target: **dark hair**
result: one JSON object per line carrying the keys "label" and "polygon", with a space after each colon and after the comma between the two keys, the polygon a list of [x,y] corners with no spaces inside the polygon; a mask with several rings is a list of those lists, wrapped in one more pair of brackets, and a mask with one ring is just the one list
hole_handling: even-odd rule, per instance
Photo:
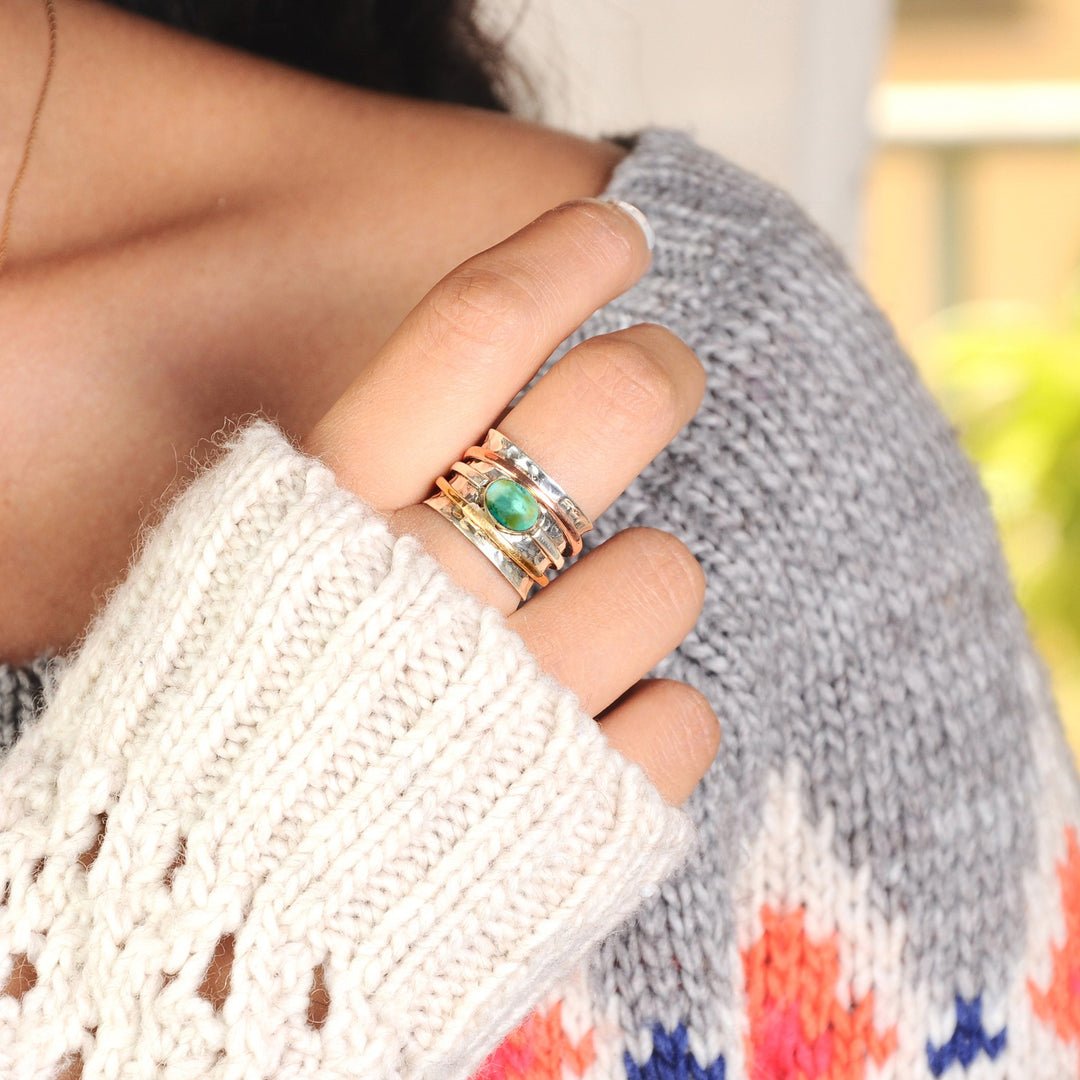
{"label": "dark hair", "polygon": [[505,112],[520,111],[524,105],[536,111],[535,96],[526,76],[506,53],[505,42],[489,39],[476,24],[476,0],[111,0],[118,6],[213,40],[328,77],[377,90]]}

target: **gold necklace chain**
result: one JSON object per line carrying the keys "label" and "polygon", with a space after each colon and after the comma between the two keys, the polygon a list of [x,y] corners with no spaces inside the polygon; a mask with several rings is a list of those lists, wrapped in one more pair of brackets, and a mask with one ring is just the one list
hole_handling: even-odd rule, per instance
{"label": "gold necklace chain", "polygon": [[57,21],[54,0],[44,0],[49,29],[49,50],[46,70],[19,166],[8,195],[2,226],[0,226],[0,273],[2,273],[7,257],[10,227],[16,198],[26,170],[50,83],[55,64],[57,48]]}

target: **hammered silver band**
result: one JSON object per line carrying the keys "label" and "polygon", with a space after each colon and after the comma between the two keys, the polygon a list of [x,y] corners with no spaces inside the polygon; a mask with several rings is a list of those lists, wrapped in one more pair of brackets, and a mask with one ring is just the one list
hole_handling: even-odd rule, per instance
{"label": "hammered silver band", "polygon": [[[542,587],[549,583],[548,570],[563,568],[565,561],[581,552],[583,535],[594,527],[580,507],[542,468],[496,428],[490,428],[481,446],[471,446],[453,466],[449,475],[436,478],[437,493],[423,501],[444,516],[486,556],[515,589],[522,600],[526,600],[534,585]],[[526,529],[506,526],[489,508],[488,487],[499,479],[528,492],[536,506],[536,521]]]}

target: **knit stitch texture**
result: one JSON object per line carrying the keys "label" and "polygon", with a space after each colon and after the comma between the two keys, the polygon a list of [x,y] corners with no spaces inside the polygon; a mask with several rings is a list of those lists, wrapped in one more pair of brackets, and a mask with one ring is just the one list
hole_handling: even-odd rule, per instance
{"label": "knit stitch texture", "polygon": [[[21,995],[0,995],[0,1077],[41,1080],[80,1057],[83,1077],[463,1077],[476,1067],[495,1042],[604,931],[618,925],[687,851],[691,830],[685,815],[667,806],[640,769],[612,750],[572,693],[543,672],[501,614],[460,589],[412,536],[396,538],[379,515],[336,485],[328,467],[295,451],[274,427],[259,421],[244,430],[225,457],[182,495],[64,675],[43,717],[10,750],[0,771],[0,983],[29,968],[33,985]],[[227,995],[199,994],[216,949],[234,953]],[[328,994],[329,1012],[312,1024],[312,995]]]}
{"label": "knit stitch texture", "polygon": [[[697,415],[596,523],[586,550],[633,524],[664,528],[687,542],[707,573],[708,593],[698,626],[652,674],[690,682],[708,697],[724,725],[721,752],[687,807],[697,832],[694,851],[613,935],[589,907],[592,948],[489,1052],[477,1075],[489,1080],[702,1080],[919,1080],[968,1076],[988,1080],[1066,1080],[1080,1074],[1080,789],[1042,671],[1013,596],[984,495],[970,466],[890,329],[833,247],[788,197],[698,146],[683,132],[651,129],[637,135],[605,194],[644,209],[657,233],[653,267],[632,289],[599,311],[550,358],[537,377],[579,340],[645,320],[666,324],[693,347],[708,369],[706,397]],[[206,693],[228,701],[287,675],[270,666],[239,680],[233,650],[253,647],[241,634],[207,675]],[[83,814],[74,840],[52,830],[47,866],[66,867],[68,889],[82,889],[70,860],[91,838]],[[193,1008],[191,979],[155,1014],[166,1033]],[[90,711],[141,708],[143,695],[115,705],[96,677],[80,690]],[[22,687],[4,708],[25,718],[34,697],[31,675],[8,673]],[[268,773],[251,794],[272,805],[290,785]],[[98,775],[75,755],[63,772],[65,788]],[[116,743],[109,755],[142,770],[140,743]],[[389,592],[379,592],[383,634],[403,615]],[[156,665],[171,636],[148,637],[140,664]],[[369,1006],[362,995],[332,1000],[352,1021]],[[308,1045],[300,1024],[284,1035],[283,1055]],[[256,850],[285,842],[264,827]],[[394,656],[404,672],[413,664],[405,645]],[[51,711],[22,740],[56,722]],[[223,1022],[244,1026],[239,1003]],[[4,834],[23,835],[18,811]],[[147,874],[163,870],[148,850]],[[472,1022],[489,1036],[482,1009]],[[17,848],[23,868],[37,856]],[[73,672],[59,677],[58,702]],[[409,999],[395,1004],[415,1021]],[[6,784],[14,754],[0,768]]]}

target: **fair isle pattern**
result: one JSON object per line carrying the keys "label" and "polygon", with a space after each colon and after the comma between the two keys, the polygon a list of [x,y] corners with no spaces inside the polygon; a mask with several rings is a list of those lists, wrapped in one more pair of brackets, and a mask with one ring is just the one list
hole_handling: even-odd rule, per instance
{"label": "fair isle pattern", "polygon": [[[651,271],[628,292],[600,310],[541,367],[537,379],[580,339],[647,320],[666,324],[699,354],[709,375],[701,410],[584,537],[587,552],[628,526],[649,525],[675,533],[700,559],[709,587],[697,627],[651,674],[690,682],[709,698],[725,729],[719,756],[687,806],[697,845],[675,873],[638,896],[629,864],[622,900],[633,914],[613,932],[587,902],[575,927],[590,951],[545,967],[528,1003],[513,962],[492,970],[487,989],[503,1011],[457,1009],[454,1032],[469,1048],[448,1058],[447,1038],[423,1036],[431,1080],[462,1080],[483,1066],[489,1080],[555,1075],[570,1080],[1070,1080],[1080,1077],[1080,1029],[1072,969],[1077,927],[1071,837],[1080,836],[1078,782],[1007,574],[978,480],[887,324],[829,242],[787,197],[672,130],[639,133],[604,194],[640,206],[657,232]],[[372,752],[393,747],[401,712],[453,693],[447,713],[514,729],[536,708],[530,690],[503,684],[502,639],[471,627],[465,672],[439,636],[460,617],[422,574],[401,588],[376,588],[354,619],[372,619],[376,642],[401,640],[375,678],[360,650],[290,698],[305,724],[266,708],[248,721],[283,760],[328,762],[305,725],[330,724],[321,712],[360,666],[367,672],[360,701],[388,702],[372,729]],[[154,807],[178,836],[215,830],[212,793],[237,766],[210,753],[181,757],[182,735],[167,718],[186,700],[178,687],[161,706],[152,692],[175,647],[167,585],[146,574],[146,601],[160,623],[130,654],[149,667],[112,691],[83,679],[86,707],[138,732],[101,748],[107,773],[123,755],[137,774],[163,763],[141,709],[165,709],[180,814]],[[340,1050],[359,1030],[391,1047],[430,1016],[425,998],[404,997],[403,1016],[373,1015],[368,994],[384,989],[375,977],[328,965],[329,1013],[318,1031],[303,1023],[306,987],[277,1004],[293,1021],[258,1049],[251,1077],[305,1076],[297,1062]],[[29,849],[9,890],[17,906],[49,890],[98,888],[120,856],[133,874],[168,870],[168,849],[105,841],[89,876],[73,867],[97,830],[90,793],[56,828],[39,878]],[[418,903],[387,913],[402,933],[415,922],[467,958],[476,940],[507,931],[503,909],[512,898],[543,921],[545,907],[530,893],[533,831],[514,843],[508,831],[501,866],[510,876],[489,896],[482,877],[451,918]],[[275,639],[285,622],[240,622],[199,685],[227,714],[264,683],[314,680],[306,643]],[[220,1014],[196,992],[220,925],[215,923],[146,1012],[166,1043],[189,1019],[205,1038],[190,1054],[240,1046],[254,1022],[240,1003]],[[310,922],[300,955],[285,948],[272,918],[243,966],[246,985],[271,986],[278,963],[293,971],[356,945],[332,908]],[[347,777],[241,768],[245,796],[283,816],[297,775],[339,802]],[[98,1015],[65,1013],[58,1002],[19,1054],[85,1043]],[[204,858],[174,875],[190,897],[228,887],[225,867]],[[292,870],[323,900],[343,869],[312,848]],[[38,733],[33,724],[0,768],[0,780],[29,784]],[[273,867],[292,837],[251,822],[254,868]],[[56,972],[59,962],[34,935],[12,929],[14,959]],[[565,765],[548,777],[543,802],[573,800],[575,770]],[[395,844],[397,832],[340,818],[360,845]],[[64,791],[90,782],[98,760],[75,758],[64,770]],[[307,571],[314,594],[339,587],[330,558]],[[76,739],[55,744],[34,814]],[[489,791],[482,754],[460,758],[465,777]],[[403,956],[380,971],[403,985],[420,970]],[[262,661],[258,644],[268,634],[289,662]],[[127,803],[125,824],[142,836],[138,805]],[[111,1035],[124,1054],[133,1030],[118,1023]],[[169,1076],[203,1075],[180,1055]],[[36,1002],[56,980],[42,978],[23,1000]],[[430,844],[446,843],[442,820],[430,822]],[[259,499],[242,498],[239,515],[260,513]],[[0,1029],[15,1007],[0,991]],[[539,830],[551,859],[560,837]],[[380,823],[357,795],[356,816]],[[91,948],[102,972],[116,957]],[[82,931],[99,929],[84,908]],[[193,600],[183,618],[206,615]],[[519,994],[495,994],[499,978]],[[398,886],[389,870],[374,885]],[[115,665],[102,653],[98,675]]]}
{"label": "fair isle pattern", "polygon": [[983,1017],[983,1007],[981,995],[972,1001],[966,1001],[958,995],[955,1001],[956,1025],[950,1040],[939,1046],[928,1042],[927,1053],[930,1070],[934,1077],[940,1077],[952,1069],[957,1064],[966,1070],[983,1056],[994,1062],[1007,1047],[1007,1031],[1004,1027],[994,1035],[988,1034]]}
{"label": "fair isle pattern", "polygon": [[1066,853],[1063,861],[1058,864],[1062,910],[1065,924],[1064,940],[1052,947],[1053,963],[1051,981],[1045,989],[1029,980],[1029,990],[1037,1017],[1053,1029],[1060,1039],[1068,1043],[1080,1042],[1080,845],[1075,827],[1070,825],[1065,832]]}
{"label": "fair isle pattern", "polygon": [[595,1014],[596,1004],[589,994],[586,968],[582,963],[563,979],[488,1056],[469,1080],[593,1080],[620,1075],[623,1040],[617,1025]]}
{"label": "fair isle pattern", "polygon": [[806,932],[802,908],[779,913],[766,905],[760,912],[764,932],[743,958],[747,1005],[751,1028],[751,1074],[774,1076],[801,1074],[809,1080],[864,1080],[870,1062],[880,1066],[896,1051],[896,1031],[893,1027],[882,1035],[875,1030],[873,990],[847,1008],[837,997],[840,988],[838,934],[816,943]]}
{"label": "fair isle pattern", "polygon": [[[761,828],[734,891],[743,899],[738,937],[742,962],[744,1007],[749,1019],[747,1075],[756,1079],[804,1075],[807,1080],[877,1080],[886,1076],[920,1077],[919,1029],[904,1031],[904,1024],[925,1017],[925,1003],[904,1002],[903,957],[905,933],[903,921],[888,922],[869,904],[868,867],[855,872],[835,855],[834,825],[828,816],[813,825],[802,813],[802,778],[793,764],[784,776],[774,776],[765,795]],[[905,1046],[900,1045],[901,1033],[908,1034]]]}
{"label": "fair isle pattern", "polygon": [[[1009,1056],[1008,1021],[1021,1031],[1039,1019],[1055,1028],[1062,1043],[1080,1040],[1080,963],[1080,852],[1074,827],[1066,830],[1064,863],[1059,864],[1064,943],[1051,946],[1053,994],[1040,992],[1018,967],[1016,985],[1030,990],[1031,1004],[1014,993],[1012,1011],[985,1008],[981,994],[968,1001],[957,993],[919,1000],[906,988],[903,976],[903,924],[890,928],[866,903],[866,880],[853,879],[833,855],[834,840],[828,821],[812,826],[799,815],[801,781],[793,771],[784,782],[775,781],[765,800],[759,847],[747,859],[748,876],[735,887],[747,900],[748,919],[739,938],[748,943],[742,955],[744,1010],[749,1023],[745,1074],[751,1080],[924,1080],[963,1074],[967,1079],[1069,1076],[1059,1045],[1031,1043]],[[733,1075],[724,1056],[702,1060],[692,1053],[686,1024],[651,1026],[649,1054],[637,1061],[627,1050],[621,1068],[594,1069],[563,1057],[563,1070],[520,1072],[514,1060],[536,1060],[524,1046],[530,1032],[542,1031],[539,1050],[576,1044],[542,1022],[558,1016],[561,1002],[576,1000],[579,1016],[582,1002],[580,977],[524,1022],[491,1059],[475,1080],[580,1077],[584,1080],[726,1080]],[[579,1031],[598,1043],[587,1015]],[[898,1054],[900,1028],[905,1032],[904,1055]]]}
{"label": "fair isle pattern", "polygon": [[1080,821],[1080,800],[1067,772],[1060,767],[1061,756],[1068,753],[1047,689],[1044,674],[1036,663],[1028,662],[1021,671],[1022,682],[1034,706],[1035,764],[1043,796],[1038,825],[1038,864],[1026,881],[1027,904],[1030,912],[1024,961],[1009,1000],[1009,1059],[1023,1047],[1026,1080],[1053,1080],[1080,1075],[1080,992],[1074,968],[1061,986],[1061,960],[1075,949],[1075,930],[1078,920],[1077,895],[1073,888],[1071,842]]}
{"label": "fair isle pattern", "polygon": [[627,1052],[624,1059],[627,1080],[726,1080],[727,1074],[726,1062],[723,1056],[705,1065],[700,1065],[690,1049],[688,1032],[684,1024],[678,1025],[673,1032],[668,1032],[659,1024],[655,1024],[651,1033],[652,1052],[647,1062],[639,1066]]}
{"label": "fair isle pattern", "polygon": [[475,1075],[475,1080],[562,1080],[566,1077],[582,1078],[595,1060],[592,1031],[587,1032],[579,1042],[570,1040],[562,1022],[562,1002],[556,1002],[550,1009],[541,1011],[534,1010],[500,1045],[489,1057]]}
{"label": "fair isle pattern", "polygon": [[[649,1033],[651,1051],[640,1065],[628,1051],[625,1036],[614,1016],[599,1014],[588,990],[587,970],[583,965],[557,987],[491,1054],[471,1080],[637,1080],[726,1080],[726,1063],[723,1055],[702,1066],[690,1050],[687,1029],[682,1023],[669,1033],[657,1022]],[[555,1018],[561,1021],[561,1031],[552,1026]]]}

